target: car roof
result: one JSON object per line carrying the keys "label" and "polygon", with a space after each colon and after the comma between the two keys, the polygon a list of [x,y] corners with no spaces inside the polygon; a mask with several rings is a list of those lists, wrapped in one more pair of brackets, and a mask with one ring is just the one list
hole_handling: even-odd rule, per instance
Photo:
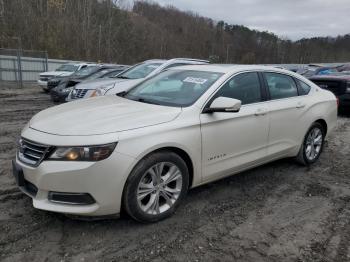
{"label": "car roof", "polygon": [[67,62],[69,63],[65,63],[65,65],[72,65],[76,66],[83,65],[97,65],[95,63],[83,62]]}
{"label": "car roof", "polygon": [[284,72],[292,73],[288,70],[284,69],[280,69],[272,66],[254,65],[242,65],[222,64],[202,64],[198,65],[188,65],[180,66],[173,69],[193,70],[204,71],[222,73],[226,74],[227,73],[233,73],[243,71],[247,71],[254,70],[259,71],[263,70],[267,71]]}
{"label": "car roof", "polygon": [[146,60],[141,63],[164,63],[168,60],[162,59],[152,59],[150,60]]}
{"label": "car roof", "polygon": [[205,63],[209,63],[209,61],[205,60],[198,59],[186,58],[173,58],[171,59],[153,59],[144,61],[143,63],[167,63],[184,62],[192,62]]}

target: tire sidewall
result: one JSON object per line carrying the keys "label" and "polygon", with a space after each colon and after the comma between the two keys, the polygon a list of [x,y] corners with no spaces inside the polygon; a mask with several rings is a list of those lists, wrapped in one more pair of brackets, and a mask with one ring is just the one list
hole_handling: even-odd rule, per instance
{"label": "tire sidewall", "polygon": [[[123,200],[124,198],[123,204],[125,209],[130,216],[137,220],[141,222],[155,222],[166,218],[173,214],[176,209],[182,201],[185,196],[187,192],[189,181],[189,173],[186,164],[182,158],[175,153],[166,151],[157,152],[147,156],[138,163],[133,170],[130,175],[126,183],[124,193]],[[140,181],[147,170],[159,162],[169,162],[176,165],[180,169],[182,176],[182,188],[179,197],[173,205],[166,211],[158,215],[152,215],[144,213],[139,206],[137,199],[137,191]]]}

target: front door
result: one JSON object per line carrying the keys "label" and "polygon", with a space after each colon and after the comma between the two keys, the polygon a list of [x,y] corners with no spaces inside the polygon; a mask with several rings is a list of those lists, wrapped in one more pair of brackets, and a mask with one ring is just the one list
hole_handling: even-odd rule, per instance
{"label": "front door", "polygon": [[223,85],[210,101],[209,104],[217,97],[226,97],[238,99],[242,101],[242,106],[239,112],[235,113],[218,112],[212,113],[202,113],[200,116],[202,140],[202,169],[203,181],[211,180],[228,175],[258,163],[267,155],[267,144],[269,125],[268,110],[268,102],[264,101],[263,94],[259,78],[258,73],[254,72],[249,72],[236,75]]}

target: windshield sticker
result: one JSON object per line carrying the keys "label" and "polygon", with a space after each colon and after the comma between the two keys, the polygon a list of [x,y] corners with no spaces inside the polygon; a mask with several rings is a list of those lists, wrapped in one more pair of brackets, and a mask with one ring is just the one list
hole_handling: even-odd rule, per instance
{"label": "windshield sticker", "polygon": [[183,81],[184,82],[198,84],[202,85],[203,84],[207,82],[207,79],[199,78],[190,77],[186,77]]}
{"label": "windshield sticker", "polygon": [[148,65],[147,68],[158,68],[158,66],[156,65]]}

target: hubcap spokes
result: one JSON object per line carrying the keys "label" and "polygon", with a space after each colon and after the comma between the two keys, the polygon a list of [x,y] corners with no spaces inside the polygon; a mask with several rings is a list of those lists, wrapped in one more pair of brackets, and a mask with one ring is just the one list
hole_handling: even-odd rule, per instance
{"label": "hubcap spokes", "polygon": [[171,208],[178,198],[181,192],[182,188],[182,176],[181,172],[177,166],[169,162],[161,162],[156,164],[147,170],[141,179],[137,191],[137,199],[139,206],[141,210],[148,214],[154,215],[162,213],[166,211]]}
{"label": "hubcap spokes", "polygon": [[321,150],[323,139],[322,131],[318,128],[315,128],[310,131],[306,141],[306,145],[305,152],[307,158],[311,161],[317,158]]}

